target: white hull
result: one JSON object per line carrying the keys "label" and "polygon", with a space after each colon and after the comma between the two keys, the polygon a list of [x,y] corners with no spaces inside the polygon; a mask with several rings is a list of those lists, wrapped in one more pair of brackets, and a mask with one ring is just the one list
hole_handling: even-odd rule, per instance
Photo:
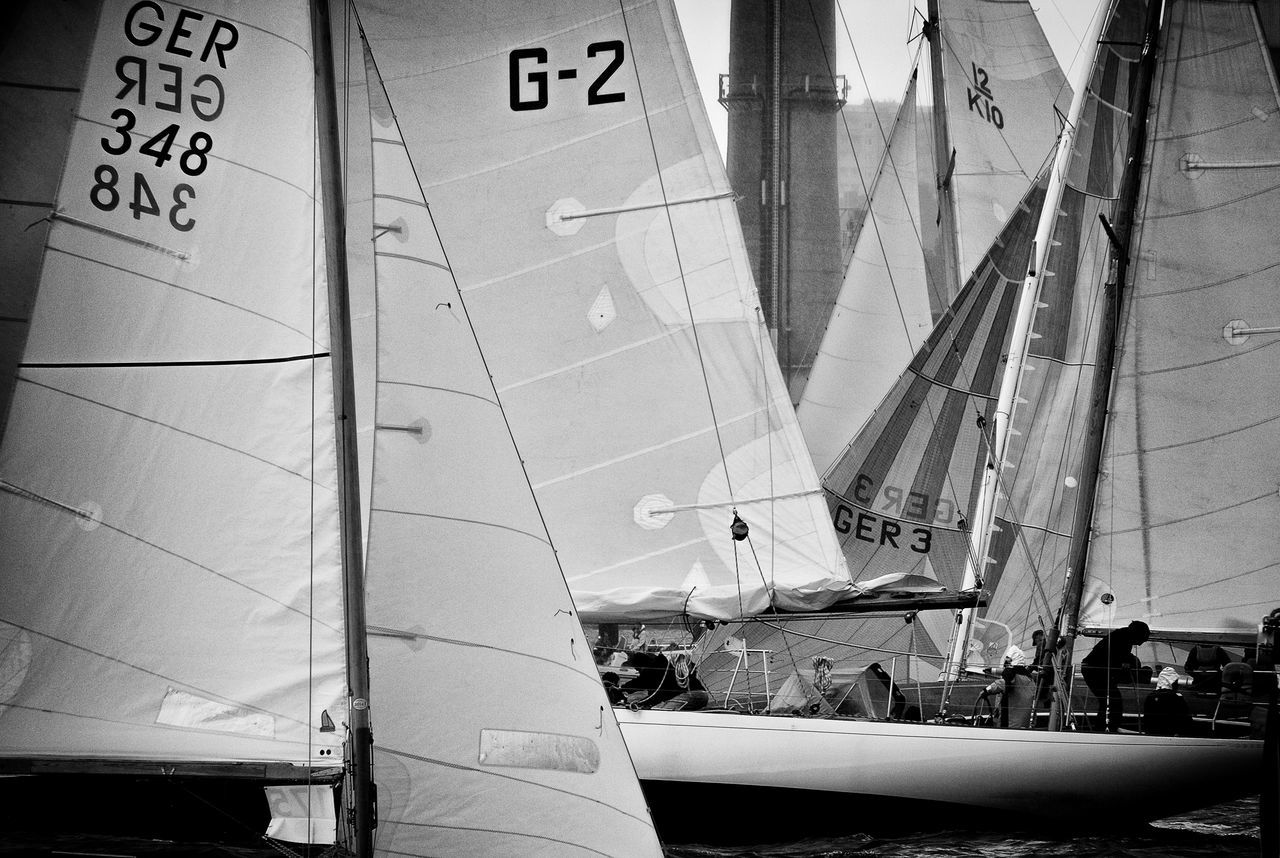
{"label": "white hull", "polygon": [[[616,714],[639,777],[648,785],[759,788],[777,795],[789,791],[944,804],[959,809],[1014,812],[1024,818],[1089,820],[1097,824],[1137,823],[1244,796],[1259,790],[1263,743],[1254,740],[1019,730],[847,719],[819,719],[757,716],[723,712],[632,711],[617,709]],[[851,819],[857,819],[857,801],[851,801]]]}

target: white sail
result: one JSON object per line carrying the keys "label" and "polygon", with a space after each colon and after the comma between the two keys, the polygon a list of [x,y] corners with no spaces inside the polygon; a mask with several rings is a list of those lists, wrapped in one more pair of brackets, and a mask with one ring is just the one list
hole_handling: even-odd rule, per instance
{"label": "white sail", "polygon": [[[849,591],[804,444],[762,324],[731,197],[670,3],[649,0],[606,9],[590,3],[529,3],[515,16],[498,4],[431,4],[420,27],[389,15],[365,23],[394,104],[414,105],[397,113],[414,163],[433,165],[426,193],[575,599],[583,613],[642,616],[681,613],[726,617],[780,605],[825,605]],[[737,543],[729,533],[735,510],[750,527],[749,539]]]}
{"label": "white sail", "polygon": [[[6,69],[6,77],[43,94],[81,85],[59,185],[43,210],[6,218],[6,248],[22,243],[14,231],[50,214],[42,258],[23,270],[39,280],[4,285],[34,296],[30,314],[5,327],[6,353],[20,353],[0,454],[0,625],[6,640],[4,697],[0,702],[0,755],[18,758],[271,761],[333,766],[341,757],[341,734],[320,732],[322,711],[340,719],[345,697],[332,405],[323,275],[317,274],[313,146],[315,128],[309,18],[304,3],[240,6],[233,17],[220,3],[198,3],[186,10],[115,1],[103,4],[83,80],[38,76],[58,63]],[[24,172],[50,163],[40,154],[4,164],[5,199],[20,199]],[[6,127],[6,152],[60,144]]]}
{"label": "white sail", "polygon": [[[375,769],[378,791],[377,855],[558,855],[567,853],[659,855],[660,851],[635,775],[532,494],[418,182],[445,165],[412,162],[394,115],[417,112],[415,96],[390,103],[371,63],[368,100],[372,125],[373,218],[351,225],[374,239],[376,279],[376,407],[367,578]],[[366,17],[371,30],[380,19],[376,12]]]}
{"label": "white sail", "polygon": [[922,249],[924,233],[917,190],[919,164],[916,153],[916,78],[914,74],[890,132],[887,151],[870,191],[868,211],[796,413],[815,466],[822,472],[833,462],[873,411],[932,329],[936,308],[945,307],[949,296],[931,295]]}
{"label": "white sail", "polygon": [[1276,334],[1234,334],[1238,329],[1275,327],[1275,210],[1280,177],[1280,93],[1253,5],[1174,2],[1166,12],[1167,25],[1152,103],[1155,127],[1133,240],[1131,288],[1122,312],[1114,388],[1094,521],[1081,622],[1111,626],[1139,618],[1158,628],[1252,632],[1277,602],[1276,569],[1280,561],[1275,533],[1280,435],[1274,430],[1280,410],[1280,375],[1275,370]]}
{"label": "white sail", "polygon": [[1028,187],[1051,158],[1059,126],[1055,103],[1065,110],[1072,94],[1030,2],[1003,0],[941,0],[944,75],[949,132],[954,154],[951,177],[957,209],[960,276],[962,280],[972,272]]}

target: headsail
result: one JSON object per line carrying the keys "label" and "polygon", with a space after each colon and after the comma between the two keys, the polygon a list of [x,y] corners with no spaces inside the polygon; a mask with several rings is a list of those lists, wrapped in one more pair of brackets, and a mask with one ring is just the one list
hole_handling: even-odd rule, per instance
{"label": "headsail", "polygon": [[[7,219],[5,248],[14,246],[16,231],[52,210],[34,290],[29,281],[6,281],[4,289],[32,290],[34,305],[23,347],[20,324],[6,326],[7,348],[22,347],[0,452],[0,585],[6,673],[0,709],[0,753],[11,758],[256,761],[336,766],[342,735],[321,730],[326,709],[337,720],[345,706],[332,402],[323,276],[316,276],[313,77],[306,4],[248,5],[229,18],[218,4],[197,4],[177,21],[154,4],[110,1],[101,9],[58,190],[45,211]],[[46,93],[81,81],[32,78],[26,69],[6,68],[6,77]],[[7,189],[33,164],[24,156],[3,166]],[[52,142],[6,130],[6,146]]]}
{"label": "headsail", "polygon": [[[426,192],[575,599],[584,614],[646,616],[689,613],[726,618],[776,605],[823,605],[850,591],[794,415],[761,321],[731,196],[670,2],[647,0],[604,9],[588,2],[529,4],[521,15],[489,14],[490,4],[432,5],[423,30],[409,30],[393,17],[368,29],[394,104],[411,90],[420,106],[397,113],[414,162],[436,166]],[[750,538],[738,543],[729,534],[735,511],[750,526]],[[466,123],[438,120],[466,113]]]}
{"label": "headsail", "polygon": [[815,465],[821,470],[833,462],[922,344],[951,297],[937,293],[941,282],[928,280],[923,252],[924,232],[917,190],[918,171],[930,169],[916,158],[916,79],[913,75],[890,132],[887,149],[869,194],[868,208],[854,251],[797,410],[798,418]]}
{"label": "headsail", "polygon": [[[914,82],[893,126],[886,159],[872,189],[866,220],[797,412],[817,469],[824,471],[864,423],[978,264],[1051,154],[1059,124],[1053,105],[1070,100],[1070,91],[1029,2],[956,1],[940,3],[941,39],[938,62],[946,90],[943,111],[927,82],[919,113],[912,103],[916,97]],[[957,245],[958,280],[949,283],[943,258],[948,241]],[[934,128],[944,122],[952,152],[937,158]],[[949,239],[941,233],[953,222],[942,209],[947,198],[955,199],[955,236]],[[916,173],[934,179],[917,184]]]}
{"label": "headsail", "polygon": [[[352,228],[373,237],[376,290],[376,379],[372,504],[366,561],[378,803],[377,854],[395,855],[558,855],[569,849],[600,854],[661,854],[645,803],[529,486],[419,183],[445,164],[413,162],[395,116],[418,113],[413,100],[389,100],[371,55],[365,53],[372,148],[373,217]],[[411,35],[415,24],[401,20],[396,33]],[[366,17],[371,29],[385,21],[375,12]],[[454,116],[443,113],[432,120],[448,125]]]}

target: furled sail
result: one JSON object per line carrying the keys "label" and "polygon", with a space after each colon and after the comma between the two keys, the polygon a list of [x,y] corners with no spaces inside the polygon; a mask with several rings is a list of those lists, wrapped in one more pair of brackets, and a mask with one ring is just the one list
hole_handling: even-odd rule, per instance
{"label": "furled sail", "polygon": [[1112,625],[1138,618],[1154,627],[1255,632],[1258,620],[1276,605],[1278,462],[1280,458],[1280,373],[1276,373],[1277,325],[1274,273],[1279,262],[1274,223],[1280,176],[1280,95],[1254,5],[1175,1],[1165,12],[1167,25],[1152,99],[1154,127],[1134,231],[1130,285],[1122,306],[1113,396],[1101,468],[1082,612],[1083,623]]}
{"label": "furled sail", "polygon": [[[941,29],[940,64],[945,84],[945,111],[922,107],[937,100],[926,81],[924,101],[916,99],[915,74],[891,132],[886,158],[872,188],[864,224],[797,412],[806,440],[819,472],[825,471],[863,425],[978,264],[1053,151],[1059,124],[1053,105],[1070,100],[1070,90],[1029,3],[1018,0],[956,0],[940,3]],[[954,201],[958,282],[948,282],[944,260],[945,199],[938,189],[945,182]],[[942,120],[954,154],[937,159],[934,128]],[[917,175],[934,177],[918,184]]]}
{"label": "furled sail", "polygon": [[[22,312],[5,323],[6,385],[13,391],[0,448],[0,619],[4,672],[0,678],[0,753],[9,758],[281,762],[334,767],[341,759],[342,734],[322,731],[326,709],[336,722],[346,710],[331,379],[323,275],[318,275],[313,160],[315,123],[309,17],[304,3],[241,5],[231,18],[220,3],[195,3],[183,8],[109,0],[100,9],[73,9],[61,20],[73,34],[96,22],[87,68],[72,78],[75,38],[32,38],[27,52],[12,32],[4,54],[6,88],[4,248],[18,248],[3,290]],[[63,10],[27,3],[19,16],[20,28],[57,25]],[[18,232],[47,214],[42,247]],[[34,182],[51,163],[62,167],[58,190]],[[71,137],[19,131],[62,124]],[[34,93],[39,107],[15,109]]]}
{"label": "furled sail", "polygon": [[[775,606],[821,607],[850,592],[810,462],[760,318],[731,195],[670,2],[647,0],[605,8],[586,2],[531,3],[516,17],[498,3],[431,4],[419,26],[392,15],[366,15],[366,27],[414,163],[430,166],[425,191],[578,608],[596,616],[696,615],[727,618]],[[750,528],[746,540],[731,537],[735,511]]]}
{"label": "furled sail", "polygon": [[[412,160],[395,116],[418,115],[417,88],[393,90],[390,102],[371,55],[365,54],[372,149],[372,216],[351,228],[373,238],[376,291],[376,383],[372,495],[366,571],[378,810],[377,855],[460,855],[661,854],[643,797],[497,398],[463,302],[418,183],[449,167],[443,162]],[[436,28],[446,22],[415,7],[398,31],[408,35],[420,16]],[[503,235],[485,230],[487,252],[502,253]],[[454,127],[456,113],[430,116],[439,127]],[[376,9],[365,18],[371,27],[382,20]],[[446,40],[460,31],[432,31]]]}

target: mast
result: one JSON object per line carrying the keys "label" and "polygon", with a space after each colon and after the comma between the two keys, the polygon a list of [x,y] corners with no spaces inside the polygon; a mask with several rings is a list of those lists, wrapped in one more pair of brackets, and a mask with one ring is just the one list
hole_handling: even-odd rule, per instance
{"label": "mast", "polygon": [[[1068,171],[1075,136],[1085,105],[1090,75],[1096,58],[1097,46],[1107,15],[1098,10],[1083,40],[1095,44],[1095,56],[1079,70],[1073,97],[1058,143],[1023,285],[1019,295],[1017,313],[1009,345],[1009,355],[1001,381],[987,455],[987,464],[979,493],[962,587],[972,589],[985,574],[985,559],[989,549],[999,477],[1007,445],[1011,415],[1026,362],[1034,314]],[[973,619],[973,609],[962,612],[945,672],[953,678],[959,675]]]}
{"label": "mast", "polygon": [[365,612],[353,370],[347,263],[345,249],[346,232],[331,22],[327,0],[313,0],[312,27],[316,81],[319,163],[321,183],[330,322],[338,469],[338,488],[342,547],[350,728],[348,762],[351,779],[351,822],[355,830],[355,851],[358,856],[371,856],[373,849],[373,827],[372,736],[370,723],[368,657]]}
{"label": "mast", "polygon": [[923,31],[930,44],[931,76],[933,99],[935,176],[942,242],[944,282],[937,292],[946,296],[954,296],[962,285],[960,266],[960,242],[956,204],[952,182],[952,174],[955,160],[950,139],[944,73],[942,36],[940,26],[939,0],[928,0],[928,18]]}
{"label": "mast", "polygon": [[[1114,225],[1103,224],[1111,243],[1112,277],[1107,289],[1106,312],[1097,348],[1096,369],[1088,419],[1088,433],[1083,461],[1087,469],[1081,484],[1088,489],[1080,492],[1072,527],[1073,543],[1068,557],[1067,580],[1064,590],[1061,625],[1066,642],[1058,658],[1058,671],[1070,665],[1085,577],[1084,572],[1090,544],[1091,524],[1104,437],[1107,408],[1110,398],[1121,291],[1127,281],[1130,243],[1145,154],[1146,132],[1150,94],[1157,58],[1157,44],[1163,5],[1162,0],[1150,0],[1138,72],[1129,154]],[[1051,714],[1050,729],[1061,727],[1060,701],[1055,697]],[[1056,652],[1060,629],[1051,626],[1047,635],[1048,652]]]}

